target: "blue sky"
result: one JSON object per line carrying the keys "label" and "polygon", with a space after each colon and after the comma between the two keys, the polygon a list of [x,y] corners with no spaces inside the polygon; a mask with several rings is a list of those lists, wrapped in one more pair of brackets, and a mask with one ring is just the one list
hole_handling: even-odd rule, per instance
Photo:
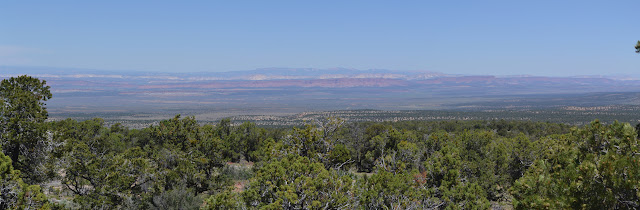
{"label": "blue sky", "polygon": [[0,66],[35,66],[173,72],[211,72],[245,70],[268,67],[386,69],[410,71],[421,70],[458,74],[531,75],[556,76],[581,75],[640,75],[640,54],[634,53],[633,47],[640,38],[639,0],[604,1],[452,1],[4,1],[0,2]]}

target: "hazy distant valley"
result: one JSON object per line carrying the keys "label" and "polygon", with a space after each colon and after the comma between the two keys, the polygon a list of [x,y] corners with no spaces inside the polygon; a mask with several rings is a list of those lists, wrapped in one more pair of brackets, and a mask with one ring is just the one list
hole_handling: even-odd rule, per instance
{"label": "hazy distant valley", "polygon": [[640,98],[640,80],[603,77],[488,76],[452,75],[434,72],[404,72],[388,70],[316,69],[273,68],[234,72],[188,73],[150,73],[131,71],[97,71],[93,73],[88,70],[1,66],[0,71],[1,78],[26,74],[46,80],[54,96],[47,104],[51,119],[73,118],[78,119],[103,118],[109,123],[119,122],[132,127],[144,127],[161,119],[170,118],[177,114],[192,115],[202,122],[210,122],[229,117],[239,122],[251,121],[268,126],[298,125],[311,118],[332,115],[355,121],[375,120],[380,121],[452,119],[507,119],[536,120],[579,124],[598,118],[605,120],[609,118],[637,123]]}

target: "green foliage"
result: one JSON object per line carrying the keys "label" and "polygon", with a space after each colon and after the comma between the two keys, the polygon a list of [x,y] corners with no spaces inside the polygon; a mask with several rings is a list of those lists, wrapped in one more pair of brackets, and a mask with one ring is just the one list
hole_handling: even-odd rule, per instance
{"label": "green foliage", "polygon": [[350,152],[346,146],[342,144],[337,144],[334,148],[334,149],[329,152],[329,156],[327,158],[333,168],[339,169],[346,165],[345,164],[349,163],[351,159],[351,155]]}
{"label": "green foliage", "polygon": [[440,150],[433,154],[425,163],[427,182],[428,186],[434,186],[441,193],[439,197],[442,201],[444,206],[454,208],[489,208],[489,202],[485,190],[479,185],[477,181],[470,181],[478,179],[474,176],[482,175],[480,173],[470,175],[466,175],[462,172],[473,170],[467,167],[477,165],[478,163],[467,162],[462,158],[460,149],[454,146],[446,145]]}
{"label": "green foliage", "polygon": [[349,176],[339,175],[336,171],[330,170],[326,170],[322,163],[315,162],[307,157],[299,156],[295,154],[290,154],[280,160],[276,160],[266,164],[256,170],[254,179],[252,179],[249,185],[242,195],[247,206],[269,209],[317,209],[324,208],[335,209],[337,208],[348,209],[355,207],[354,202],[354,195],[352,194],[353,182]]}
{"label": "green foliage", "polygon": [[233,192],[230,190],[226,190],[222,192],[214,195],[205,201],[205,205],[201,209],[211,210],[216,209],[246,209],[246,205],[243,202],[240,194]]}
{"label": "green foliage", "polygon": [[640,41],[638,41],[635,47],[636,51],[636,53],[640,53]]}
{"label": "green foliage", "polygon": [[[208,209],[231,208],[257,208],[272,209],[295,208],[466,208],[487,209],[490,201],[506,205],[514,199],[509,190],[517,179],[526,180],[528,176],[522,176],[539,160],[544,160],[559,154],[563,147],[557,142],[567,142],[567,136],[555,135],[564,128],[550,124],[536,124],[553,130],[544,132],[555,134],[547,137],[540,136],[532,124],[497,121],[493,123],[472,123],[458,122],[437,124],[435,129],[420,126],[398,129],[390,125],[373,124],[361,129],[352,125],[342,126],[342,121],[334,119],[288,131],[259,129],[249,122],[235,127],[227,120],[223,120],[217,125],[199,125],[193,117],[176,117],[142,130],[129,130],[117,125],[105,128],[102,120],[97,119],[81,122],[70,120],[51,123],[53,141],[65,145],[52,153],[52,157],[59,157],[66,175],[60,177],[70,191],[76,191],[74,201],[84,208],[173,208],[177,206],[203,207]],[[225,165],[224,161],[242,161],[248,159],[257,161],[252,172]],[[374,173],[363,177],[346,171],[344,166],[363,167],[368,161]],[[231,189],[229,177],[247,183],[246,187]],[[208,197],[202,206],[196,204],[204,197]],[[461,131],[457,126],[469,127]]]}
{"label": "green foliage", "polygon": [[246,122],[238,126],[230,127],[228,119],[224,119],[217,126],[218,132],[223,140],[225,148],[227,148],[224,155],[227,160],[237,162],[241,160],[256,161],[257,159],[251,155],[251,152],[256,150],[260,144],[260,142],[264,140],[265,135],[265,130],[257,127],[254,123]]}
{"label": "green foliage", "polygon": [[427,186],[425,181],[427,178],[422,174],[416,174],[412,175],[408,173],[393,174],[385,170],[380,170],[368,177],[366,176],[362,179],[358,180],[358,190],[359,205],[367,209],[411,209],[420,208],[422,209],[435,208],[443,205],[440,199],[435,196],[436,190]]}
{"label": "green foliage", "polygon": [[640,123],[637,123],[635,127],[638,139],[640,139]]}
{"label": "green foliage", "polygon": [[314,161],[322,163],[326,168],[335,167],[339,168],[350,161],[347,157],[349,153],[343,146],[334,152],[336,145],[340,145],[337,139],[337,132],[342,125],[343,121],[335,118],[330,118],[325,121],[319,122],[317,127],[309,124],[302,128],[295,128],[287,135],[283,138],[283,154],[295,154],[306,157]]}
{"label": "green foliage", "polygon": [[52,205],[47,200],[46,196],[41,191],[40,186],[36,185],[29,185],[23,182],[20,176],[20,171],[14,169],[12,165],[12,160],[7,156],[0,152],[0,209],[51,209]]}
{"label": "green foliage", "polygon": [[46,176],[43,174],[42,170],[46,155],[45,153],[49,150],[48,142],[45,137],[45,128],[43,124],[48,115],[44,102],[51,98],[50,87],[46,85],[46,81],[24,75],[2,80],[0,87],[0,145],[4,153],[12,159],[14,168],[23,172],[23,176],[27,182],[32,183],[42,182]]}
{"label": "green foliage", "polygon": [[103,127],[103,121],[98,119],[81,122],[69,120],[58,122],[54,127],[59,128],[53,137],[59,141],[65,142],[62,148],[64,154],[61,163],[64,173],[61,182],[76,195],[74,201],[84,208],[98,208],[121,205],[128,197],[126,195],[134,194],[145,197],[150,190],[145,184],[155,182],[153,174],[154,168],[153,163],[145,158],[146,153],[138,147],[125,148],[122,134],[115,131],[123,132],[117,128],[111,130]]}
{"label": "green foliage", "polygon": [[209,126],[199,126],[193,117],[189,117],[181,119],[178,114],[174,119],[161,121],[159,125],[150,127],[150,133],[155,145],[151,150],[152,157],[158,165],[159,174],[158,178],[162,179],[163,189],[168,190],[185,183],[188,188],[194,188],[196,193],[201,193],[210,190],[216,189],[227,184],[223,177],[219,177],[217,170],[222,167],[224,162],[223,155],[225,149],[222,142],[213,127]]}
{"label": "green foliage", "polygon": [[198,132],[198,125],[194,117],[189,117],[180,119],[180,115],[176,115],[173,119],[167,120],[162,120],[159,125],[150,127],[151,131],[150,133],[153,140],[154,140],[153,144],[161,146],[184,150],[191,147],[196,144],[199,139]]}
{"label": "green foliage", "polygon": [[250,153],[250,154],[254,160],[261,162],[266,162],[273,159],[277,159],[283,157],[285,151],[284,147],[285,147],[282,142],[278,142],[272,138],[268,138],[265,140],[260,142],[256,150],[251,152]]}
{"label": "green foliage", "polygon": [[[167,191],[164,191],[153,197],[153,204],[152,209],[166,210],[192,210],[199,209],[203,201],[201,197],[194,194],[193,190],[184,186],[179,186],[175,188]],[[144,207],[139,209],[145,209]]]}
{"label": "green foliage", "polygon": [[547,145],[558,144],[546,158],[537,160],[524,176],[514,184],[513,193],[516,199],[514,203],[517,208],[593,208],[597,209],[614,208],[639,208],[640,187],[640,158],[637,154],[640,150],[637,138],[637,134],[632,126],[627,123],[620,123],[616,122],[611,125],[603,125],[597,120],[582,129],[577,129],[566,135],[554,141],[547,142]]}
{"label": "green foliage", "polygon": [[218,172],[223,165],[222,144],[212,126],[199,126],[192,117],[181,119],[177,115],[174,119],[163,121],[158,125],[142,130],[129,130],[118,125],[108,128],[103,126],[103,120],[97,119],[80,122],[69,120],[58,121],[50,124],[52,131],[52,140],[64,145],[53,152],[51,157],[58,157],[58,164],[64,173],[60,178],[66,189],[75,195],[74,202],[85,208],[158,208],[163,209],[183,206],[188,204],[197,208],[201,202],[200,194],[209,191],[214,191],[229,185],[229,181]]}

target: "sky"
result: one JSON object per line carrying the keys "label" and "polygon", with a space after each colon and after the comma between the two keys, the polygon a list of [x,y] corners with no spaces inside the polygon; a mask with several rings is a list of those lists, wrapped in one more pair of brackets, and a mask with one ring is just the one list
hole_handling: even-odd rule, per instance
{"label": "sky", "polygon": [[7,1],[0,1],[0,66],[30,66],[161,72],[214,72],[248,70],[268,67],[383,69],[410,71],[432,71],[453,74],[568,76],[575,75],[640,75],[640,54],[634,53],[634,46],[640,38],[640,0],[603,1],[574,0],[484,1],[278,1],[64,1]]}

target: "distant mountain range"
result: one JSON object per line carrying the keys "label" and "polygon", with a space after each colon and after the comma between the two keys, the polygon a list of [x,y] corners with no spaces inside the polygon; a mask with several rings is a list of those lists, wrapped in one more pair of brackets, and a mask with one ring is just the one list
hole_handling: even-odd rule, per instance
{"label": "distant mountain range", "polygon": [[301,68],[268,68],[245,71],[220,72],[178,73],[164,73],[129,71],[111,71],[34,67],[22,67],[0,66],[0,78],[6,78],[26,74],[46,80],[53,86],[55,92],[75,92],[90,91],[94,89],[137,89],[141,90],[160,89],[204,89],[227,88],[271,88],[290,87],[311,88],[315,87],[326,88],[383,87],[410,87],[417,88],[436,85],[440,88],[451,87],[463,87],[468,86],[480,88],[502,87],[507,88],[525,89],[533,91],[539,90],[566,92],[613,91],[635,91],[640,90],[640,80],[631,79],[624,77],[590,76],[560,77],[549,77],[524,75],[510,76],[499,76],[483,75],[479,76],[446,74],[437,72],[397,71],[380,69],[362,70],[339,68],[323,69]]}
{"label": "distant mountain range", "polygon": [[200,107],[296,107],[301,110],[310,109],[318,110],[345,109],[435,109],[449,108],[452,103],[468,103],[468,99],[481,100],[511,95],[556,94],[572,94],[602,92],[640,92],[640,81],[626,77],[591,76],[557,77],[530,76],[456,75],[424,71],[398,71],[378,69],[372,70],[361,70],[340,68],[324,69],[298,68],[269,68],[246,71],[181,73],[163,73],[132,71],[112,71],[35,67],[22,67],[0,66],[0,79],[26,74],[46,80],[51,87],[55,97],[48,104],[54,109],[66,111],[90,110],[129,110],[135,107],[140,109]]}
{"label": "distant mountain range", "polygon": [[0,77],[15,76],[15,75],[28,74],[45,78],[101,78],[124,79],[159,79],[189,81],[246,80],[256,81],[265,80],[315,79],[367,78],[397,79],[410,80],[422,80],[447,75],[437,72],[404,72],[380,69],[362,70],[339,68],[323,69],[301,68],[267,68],[244,71],[215,72],[175,73],[141,72],[139,71],[111,71],[105,70],[71,69],[39,67],[22,67],[0,66]]}
{"label": "distant mountain range", "polygon": [[429,83],[456,82],[460,83],[477,82],[490,82],[505,83],[530,81],[563,82],[572,81],[576,82],[617,81],[631,81],[640,80],[623,76],[599,76],[545,77],[541,76],[523,75],[503,76],[481,75],[457,75],[426,71],[398,71],[382,69],[359,70],[355,69],[339,68],[320,69],[308,68],[266,68],[243,71],[215,72],[171,73],[166,73],[135,71],[119,71],[65,68],[32,67],[0,66],[0,77],[4,78],[26,74],[45,79],[59,79],[78,80],[87,79],[91,80],[104,79],[163,81],[193,82],[206,81],[234,81],[303,80],[330,80],[337,81],[341,79],[348,79],[352,82],[356,82],[363,78],[364,86],[369,86],[372,79],[380,79],[381,86],[388,86],[384,83],[389,80],[405,80],[409,81],[422,80],[429,80],[434,81]]}

